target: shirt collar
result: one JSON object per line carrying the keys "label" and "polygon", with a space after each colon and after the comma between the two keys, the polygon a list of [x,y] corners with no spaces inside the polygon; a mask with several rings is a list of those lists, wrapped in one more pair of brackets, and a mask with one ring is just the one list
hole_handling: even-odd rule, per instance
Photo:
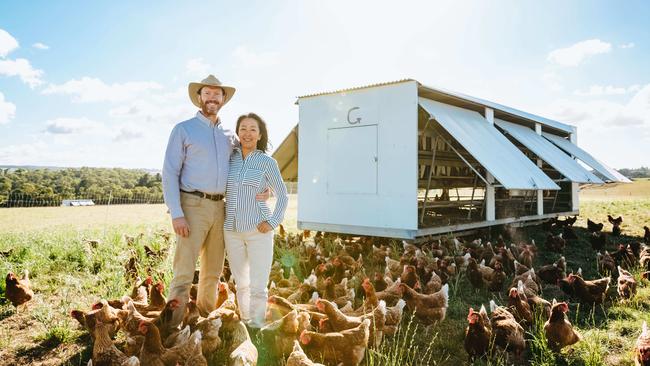
{"label": "shirt collar", "polygon": [[[208,126],[213,127],[212,121],[205,116],[203,115],[201,111],[197,111],[196,116],[199,120],[207,124]],[[220,117],[217,117],[217,120],[215,126],[219,127],[217,128],[222,128],[221,126],[221,122]]]}

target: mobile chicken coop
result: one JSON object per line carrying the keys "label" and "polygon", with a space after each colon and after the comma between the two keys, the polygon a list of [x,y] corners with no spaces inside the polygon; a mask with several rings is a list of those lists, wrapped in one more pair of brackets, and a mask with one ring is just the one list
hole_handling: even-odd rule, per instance
{"label": "mobile chicken coop", "polygon": [[298,180],[298,225],[300,229],[411,239],[496,225],[520,223],[579,213],[578,191],[581,184],[603,184],[611,182],[630,182],[627,178],[604,164],[576,145],[577,131],[575,127],[487,101],[442,89],[425,86],[413,79],[399,81],[298,97],[299,123],[274,153],[286,182]]}

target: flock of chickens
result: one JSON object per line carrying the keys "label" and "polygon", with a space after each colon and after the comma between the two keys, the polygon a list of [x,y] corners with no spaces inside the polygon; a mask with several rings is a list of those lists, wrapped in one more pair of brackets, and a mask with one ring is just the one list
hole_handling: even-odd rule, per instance
{"label": "flock of chickens", "polygon": [[[276,248],[298,248],[297,259],[287,273],[279,261],[274,262],[270,277],[266,327],[251,333],[240,319],[235,295],[236,289],[227,266],[219,286],[216,309],[205,317],[201,316],[196,306],[196,284],[192,289],[181,327],[171,327],[172,314],[180,305],[179,299],[166,299],[164,284],[149,277],[135,280],[132,292],[118,300],[100,300],[88,310],[73,310],[71,314],[90,334],[93,340],[92,365],[206,365],[216,352],[227,352],[229,365],[256,365],[259,353],[252,339],[256,339],[270,356],[286,360],[286,366],[322,365],[311,360],[331,365],[359,365],[369,349],[378,348],[384,337],[393,337],[399,330],[405,308],[426,328],[444,320],[449,304],[449,281],[462,273],[474,288],[506,293],[508,301],[503,307],[490,300],[490,316],[484,305],[479,310],[469,309],[464,345],[470,360],[487,356],[496,348],[520,360],[526,349],[526,331],[536,321],[545,321],[544,330],[550,348],[556,352],[581,340],[566,316],[570,306],[565,302],[547,301],[539,295],[543,284],[556,285],[570,297],[587,304],[599,304],[605,301],[612,274],[618,273],[617,290],[623,300],[635,296],[637,283],[628,270],[637,265],[650,271],[650,247],[640,243],[619,246],[616,252],[598,252],[598,269],[607,277],[589,280],[583,278],[581,271],[566,274],[566,263],[563,256],[556,262],[535,269],[532,264],[539,250],[534,242],[508,245],[501,235],[493,244],[478,239],[466,242],[457,239],[436,241],[418,246],[404,242],[398,253],[389,239],[370,237],[344,237],[325,233],[288,235],[282,227],[276,238]],[[545,245],[548,250],[563,253],[568,240],[577,238],[572,227],[576,217],[563,220],[552,219],[543,226],[549,232]],[[6,277],[6,297],[17,307],[33,298],[27,271],[20,280],[11,272]],[[636,346],[635,360],[638,365],[650,365],[650,334],[645,324]],[[594,249],[603,251],[608,240],[602,225],[588,221],[589,239]],[[620,235],[621,218],[610,218],[613,236]],[[120,350],[114,340],[119,331],[126,340]],[[147,256],[166,256],[166,251],[155,252],[148,247]],[[133,257],[124,267],[129,274],[137,258]],[[650,229],[645,227],[644,242],[650,244]],[[508,276],[514,276],[514,280],[505,287]],[[381,269],[369,273],[370,268]],[[304,274],[302,281],[296,274]]]}

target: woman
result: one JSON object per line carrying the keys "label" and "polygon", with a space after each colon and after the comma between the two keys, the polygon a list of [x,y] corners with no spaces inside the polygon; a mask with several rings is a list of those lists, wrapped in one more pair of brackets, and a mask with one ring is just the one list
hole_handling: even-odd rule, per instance
{"label": "woman", "polygon": [[[236,130],[241,146],[235,149],[231,155],[226,194],[226,217],[224,225],[225,246],[231,271],[237,286],[237,298],[242,319],[252,328],[261,328],[264,324],[264,319],[268,294],[267,285],[273,258],[273,231],[282,221],[288,201],[286,189],[276,161],[265,153],[268,148],[268,135],[265,122],[253,112],[237,118]],[[255,200],[255,195],[264,191],[270,187],[278,198],[272,215],[266,203]]]}

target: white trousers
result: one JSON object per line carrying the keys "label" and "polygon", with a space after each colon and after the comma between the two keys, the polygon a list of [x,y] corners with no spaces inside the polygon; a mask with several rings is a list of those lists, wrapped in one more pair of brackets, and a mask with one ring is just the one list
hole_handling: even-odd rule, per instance
{"label": "white trousers", "polygon": [[273,259],[273,230],[263,234],[256,230],[245,232],[237,232],[224,230],[225,246],[229,265],[236,284],[238,303],[242,320],[248,323],[250,327],[261,328],[264,324],[268,294],[267,285]]}

